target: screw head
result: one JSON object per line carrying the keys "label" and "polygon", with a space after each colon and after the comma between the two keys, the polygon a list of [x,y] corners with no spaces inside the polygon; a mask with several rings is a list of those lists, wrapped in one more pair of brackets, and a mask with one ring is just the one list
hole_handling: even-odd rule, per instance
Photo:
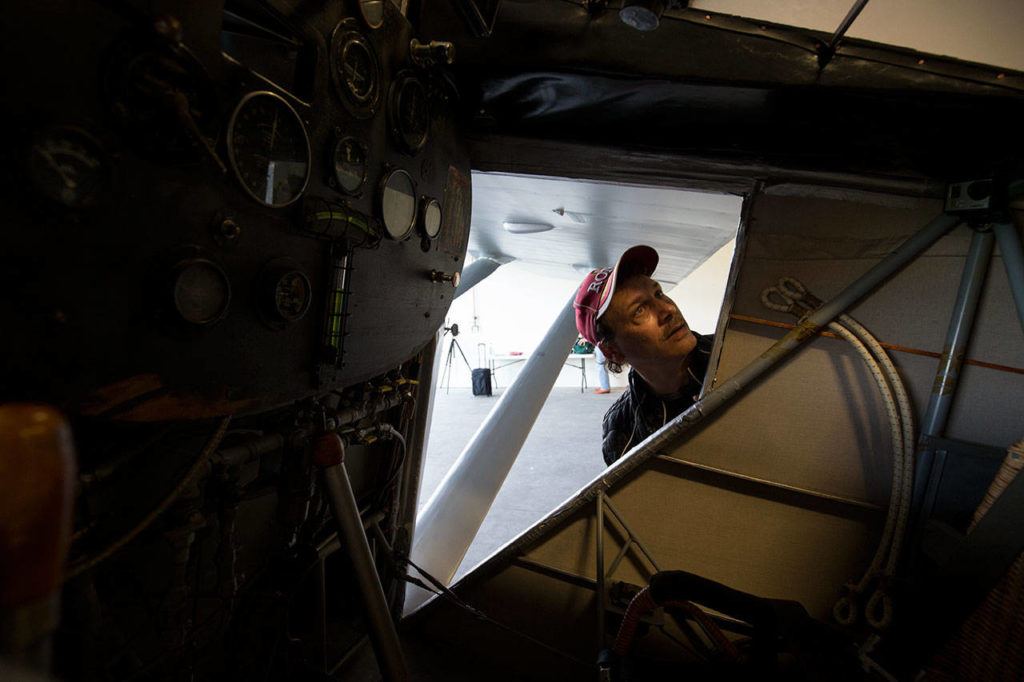
{"label": "screw head", "polygon": [[229,240],[237,239],[240,234],[241,229],[239,225],[230,219],[225,219],[220,226],[220,232],[222,237]]}

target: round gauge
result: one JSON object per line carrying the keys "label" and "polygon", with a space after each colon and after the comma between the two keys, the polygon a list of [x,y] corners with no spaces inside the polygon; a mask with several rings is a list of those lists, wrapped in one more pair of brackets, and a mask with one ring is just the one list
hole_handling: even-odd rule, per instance
{"label": "round gauge", "polygon": [[388,114],[392,131],[399,145],[408,153],[415,153],[421,149],[426,142],[430,121],[430,104],[426,88],[413,74],[407,74],[398,78],[392,88],[389,100]]}
{"label": "round gauge", "polygon": [[294,270],[281,273],[274,285],[273,301],[275,313],[282,319],[289,322],[296,321],[304,316],[309,307],[311,299],[311,287],[308,279],[301,271]]}
{"label": "round gauge", "polygon": [[407,238],[414,228],[417,212],[417,204],[415,190],[411,176],[405,170],[397,169],[387,174],[382,182],[380,196],[380,212],[387,236],[396,240],[403,240]]}
{"label": "round gauge", "polygon": [[332,77],[341,100],[352,114],[360,118],[367,118],[373,114],[379,97],[381,79],[380,68],[376,55],[371,45],[359,32],[352,29],[352,23],[344,22],[336,28],[332,41],[330,58]]}
{"label": "round gauge", "polygon": [[110,170],[107,159],[98,142],[86,132],[73,127],[56,127],[45,131],[37,137],[30,149],[28,163],[28,175],[35,185],[46,197],[70,207],[81,207],[94,203],[110,183]]}
{"label": "round gauge", "polygon": [[227,140],[229,156],[233,170],[245,190],[260,203],[272,207],[282,207],[291,204],[301,196],[308,181],[310,170],[310,149],[308,136],[304,124],[293,107],[278,94],[262,91],[247,94],[236,108],[229,123]]}
{"label": "round gauge", "polygon": [[163,47],[131,35],[114,46],[103,79],[105,102],[113,118],[139,152],[161,163],[191,162],[212,154],[220,133],[222,119],[215,87],[202,65],[184,46]]}
{"label": "round gauge", "polygon": [[200,258],[183,261],[176,266],[172,281],[172,297],[174,308],[185,322],[199,326],[207,326],[219,321],[226,313],[231,296],[230,283],[224,271],[212,261]]}
{"label": "round gauge", "polygon": [[355,194],[362,186],[365,180],[367,172],[368,156],[366,148],[363,144],[351,137],[346,137],[337,141],[332,154],[333,176],[339,188],[349,194]]}
{"label": "round gauge", "polygon": [[424,198],[420,214],[420,229],[427,238],[432,239],[436,239],[440,233],[442,221],[442,213],[440,204],[438,200],[433,198]]}
{"label": "round gauge", "polygon": [[359,8],[362,17],[367,26],[373,29],[379,28],[383,25],[384,19],[384,4],[386,0],[359,0]]}

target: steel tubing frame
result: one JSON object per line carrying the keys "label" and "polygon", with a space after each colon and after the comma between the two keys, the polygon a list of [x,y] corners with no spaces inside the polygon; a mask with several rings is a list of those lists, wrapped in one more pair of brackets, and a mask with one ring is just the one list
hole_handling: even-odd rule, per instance
{"label": "steel tubing frame", "polygon": [[993,232],[979,230],[974,233],[964,266],[956,301],[953,308],[942,355],[927,408],[922,421],[915,460],[916,471],[912,502],[912,518],[918,518],[922,508],[923,498],[932,469],[932,439],[943,435],[958,383],[967,345],[970,339],[981,293],[991,257],[993,244]]}
{"label": "steel tubing frame", "polygon": [[1024,329],[1024,255],[1016,226],[1011,222],[993,224],[992,228],[999,246],[1012,294],[1015,302],[1019,320],[1023,331]]}

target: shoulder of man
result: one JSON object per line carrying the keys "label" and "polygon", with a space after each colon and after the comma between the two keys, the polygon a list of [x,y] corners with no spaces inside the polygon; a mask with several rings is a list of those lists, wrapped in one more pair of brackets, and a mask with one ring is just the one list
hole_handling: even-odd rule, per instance
{"label": "shoulder of man", "polygon": [[703,382],[710,363],[710,358],[715,339],[713,335],[705,335],[694,332],[697,342],[695,349],[691,354],[692,358],[691,369],[693,373],[699,380]]}
{"label": "shoulder of man", "polygon": [[633,433],[634,427],[633,421],[635,409],[633,396],[631,390],[627,389],[622,393],[605,413],[602,424],[602,452],[605,462],[610,465],[622,455],[626,448]]}

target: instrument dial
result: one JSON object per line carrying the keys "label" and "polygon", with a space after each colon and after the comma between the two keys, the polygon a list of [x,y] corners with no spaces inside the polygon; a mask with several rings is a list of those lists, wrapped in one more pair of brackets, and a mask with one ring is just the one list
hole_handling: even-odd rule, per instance
{"label": "instrument dial", "polygon": [[352,23],[344,22],[336,28],[332,41],[330,60],[332,77],[340,98],[349,111],[358,118],[368,118],[373,114],[379,97],[381,78],[379,62],[371,45],[358,31],[352,29]]}
{"label": "instrument dial", "polygon": [[[160,163],[192,162],[202,157],[216,157],[215,148],[222,124],[216,89],[200,62],[183,45],[170,48],[132,36],[116,44],[104,75],[104,87],[106,102],[112,116],[139,152]],[[222,162],[216,158],[217,165],[222,167]]]}
{"label": "instrument dial", "polygon": [[407,238],[413,230],[417,214],[417,203],[414,184],[410,175],[402,169],[396,169],[387,174],[381,184],[380,199],[380,212],[387,236],[399,241]]}
{"label": "instrument dial", "polygon": [[273,299],[274,311],[282,320],[293,322],[303,317],[308,309],[311,301],[311,287],[308,278],[298,269],[280,273],[274,285]]}
{"label": "instrument dial", "polygon": [[349,194],[357,193],[366,179],[368,160],[367,148],[363,144],[351,137],[346,137],[337,141],[332,154],[333,164],[333,176],[339,188]]}
{"label": "instrument dial", "polygon": [[85,206],[95,202],[98,196],[108,187],[110,180],[110,169],[106,157],[97,141],[85,131],[69,127],[56,127],[43,132],[35,141],[30,150],[28,165],[29,176],[37,188],[48,198],[74,208]]}
{"label": "instrument dial", "polygon": [[374,29],[380,28],[383,24],[384,20],[384,4],[387,0],[359,0],[359,8],[362,18],[369,28]]}
{"label": "instrument dial", "polygon": [[226,274],[216,263],[203,258],[194,258],[179,263],[175,268],[172,278],[172,301],[175,309],[182,320],[195,326],[209,326],[223,318],[227,311],[231,296],[231,287]]}
{"label": "instrument dial", "polygon": [[407,74],[398,78],[392,88],[389,103],[388,113],[392,131],[399,145],[408,153],[413,154],[419,151],[426,142],[431,118],[429,97],[426,88],[418,78],[411,74]]}
{"label": "instrument dial", "polygon": [[270,92],[254,92],[245,96],[232,114],[228,130],[228,151],[232,167],[243,188],[258,202],[271,207],[282,207],[291,204],[301,196],[307,184],[310,171],[310,146],[305,126],[295,109],[280,96]]}
{"label": "instrument dial", "polygon": [[420,228],[426,238],[433,240],[437,238],[440,233],[442,221],[442,212],[440,204],[438,200],[434,198],[424,198],[421,211]]}

